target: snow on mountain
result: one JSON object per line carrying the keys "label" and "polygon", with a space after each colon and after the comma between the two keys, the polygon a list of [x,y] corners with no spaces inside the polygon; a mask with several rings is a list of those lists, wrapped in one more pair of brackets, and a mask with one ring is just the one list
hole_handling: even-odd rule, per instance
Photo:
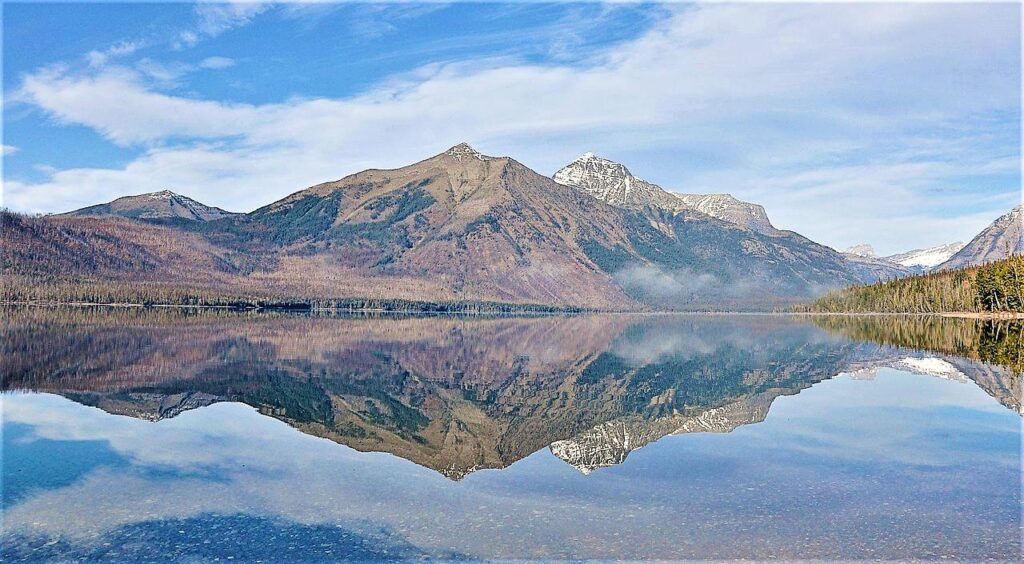
{"label": "snow on mountain", "polygon": [[587,152],[554,174],[553,179],[560,184],[576,188],[609,204],[622,207],[652,205],[669,209],[678,209],[684,207],[680,201],[660,187],[633,176],[624,165]]}
{"label": "snow on mountain", "polygon": [[1018,205],[1014,209],[1000,217],[982,231],[966,245],[946,261],[937,266],[936,270],[946,270],[987,263],[1006,258],[1010,255],[1024,254],[1024,205]]}
{"label": "snow on mountain", "polygon": [[945,360],[937,357],[907,357],[894,363],[894,368],[903,369],[917,374],[928,375],[960,382],[970,382],[970,379],[957,368]]}
{"label": "snow on mountain", "polygon": [[923,249],[917,249],[884,257],[887,260],[908,267],[918,267],[924,270],[928,270],[946,261],[965,246],[965,242],[956,242]]}
{"label": "snow on mountain", "polygon": [[672,193],[681,199],[686,206],[722,220],[741,225],[764,234],[775,235],[779,232],[771,223],[763,206],[737,199],[729,194],[694,194]]}
{"label": "snow on mountain", "polygon": [[661,187],[636,177],[623,165],[587,152],[555,173],[553,179],[558,183],[576,188],[612,205],[627,207],[641,207],[650,205],[674,211],[685,209],[698,211],[709,216],[731,223],[740,225],[763,234],[776,235],[781,233],[771,225],[763,206],[739,200],[728,194],[691,194],[667,192]]}

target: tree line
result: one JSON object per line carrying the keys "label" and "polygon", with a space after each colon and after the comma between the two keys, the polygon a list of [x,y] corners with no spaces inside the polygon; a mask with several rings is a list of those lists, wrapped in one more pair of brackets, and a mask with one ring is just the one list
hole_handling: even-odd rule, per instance
{"label": "tree line", "polygon": [[950,271],[938,272],[864,285],[855,286],[830,293],[810,304],[796,308],[800,311],[834,313],[915,313],[971,312],[977,313],[1024,312],[1024,256],[1013,256],[993,263]]}

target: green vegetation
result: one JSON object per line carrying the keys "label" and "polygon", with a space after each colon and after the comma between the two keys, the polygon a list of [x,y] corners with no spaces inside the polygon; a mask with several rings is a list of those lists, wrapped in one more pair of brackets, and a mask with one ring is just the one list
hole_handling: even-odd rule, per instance
{"label": "green vegetation", "polygon": [[1024,257],[1017,256],[980,266],[946,272],[940,272],[866,285],[856,286],[828,294],[802,309],[809,312],[844,313],[876,312],[880,313],[1005,312],[1024,312]]}

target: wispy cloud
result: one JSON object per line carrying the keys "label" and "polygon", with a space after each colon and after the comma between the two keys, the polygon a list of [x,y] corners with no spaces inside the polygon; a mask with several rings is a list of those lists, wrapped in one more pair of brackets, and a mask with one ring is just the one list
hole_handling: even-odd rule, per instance
{"label": "wispy cloud", "polygon": [[133,54],[145,45],[143,41],[122,41],[102,50],[95,50],[91,51],[85,56],[90,66],[97,67],[103,66],[112,59]]}
{"label": "wispy cloud", "polygon": [[245,25],[251,22],[254,18],[272,7],[272,3],[241,0],[234,1],[200,2],[195,5],[194,10],[196,21],[195,28],[182,31],[179,35],[175,44],[176,48],[190,47],[198,43],[201,39],[215,37],[231,29]]}
{"label": "wispy cloud", "polygon": [[[585,149],[614,154],[674,153],[660,162],[702,161],[702,167],[688,172],[683,166],[645,173],[642,161],[633,172],[671,188],[688,191],[732,192],[764,202],[777,225],[793,228],[838,247],[869,240],[882,250],[904,243],[921,246],[942,241],[896,239],[899,230],[866,231],[903,218],[907,230],[958,225],[948,238],[962,238],[1001,204],[963,216],[943,205],[940,189],[961,178],[1013,174],[1008,165],[1021,154],[1013,124],[1019,115],[1019,21],[1012,5],[707,5],[677,8],[641,37],[590,53],[582,63],[527,63],[517,59],[473,60],[431,64],[349,98],[296,98],[268,104],[244,104],[167,94],[144,72],[114,65],[88,70],[49,69],[26,77],[18,95],[60,123],[88,126],[118,145],[148,147],[141,157],[121,169],[68,169],[39,184],[8,182],[9,204],[20,209],[57,211],[120,195],[170,186],[215,205],[245,211],[305,186],[371,166],[399,166],[466,139],[486,152],[512,155],[543,172],[551,172]],[[249,21],[267,7],[247,4],[197,8],[196,37],[213,35]],[[722,163],[715,171],[703,162]]]}

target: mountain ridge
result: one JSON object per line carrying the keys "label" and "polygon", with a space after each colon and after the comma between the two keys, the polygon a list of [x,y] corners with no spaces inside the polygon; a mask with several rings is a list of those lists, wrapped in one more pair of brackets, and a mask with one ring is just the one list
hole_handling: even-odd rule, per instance
{"label": "mountain ridge", "polygon": [[1007,213],[1000,216],[984,229],[962,248],[934,269],[939,270],[950,270],[970,266],[979,265],[1007,258],[1012,255],[1024,254],[1024,204],[1020,204]]}
{"label": "mountain ridge", "polygon": [[204,222],[230,217],[238,214],[204,204],[186,196],[167,190],[122,197],[106,203],[89,206],[59,215],[74,216],[117,216],[135,219],[179,219]]}

